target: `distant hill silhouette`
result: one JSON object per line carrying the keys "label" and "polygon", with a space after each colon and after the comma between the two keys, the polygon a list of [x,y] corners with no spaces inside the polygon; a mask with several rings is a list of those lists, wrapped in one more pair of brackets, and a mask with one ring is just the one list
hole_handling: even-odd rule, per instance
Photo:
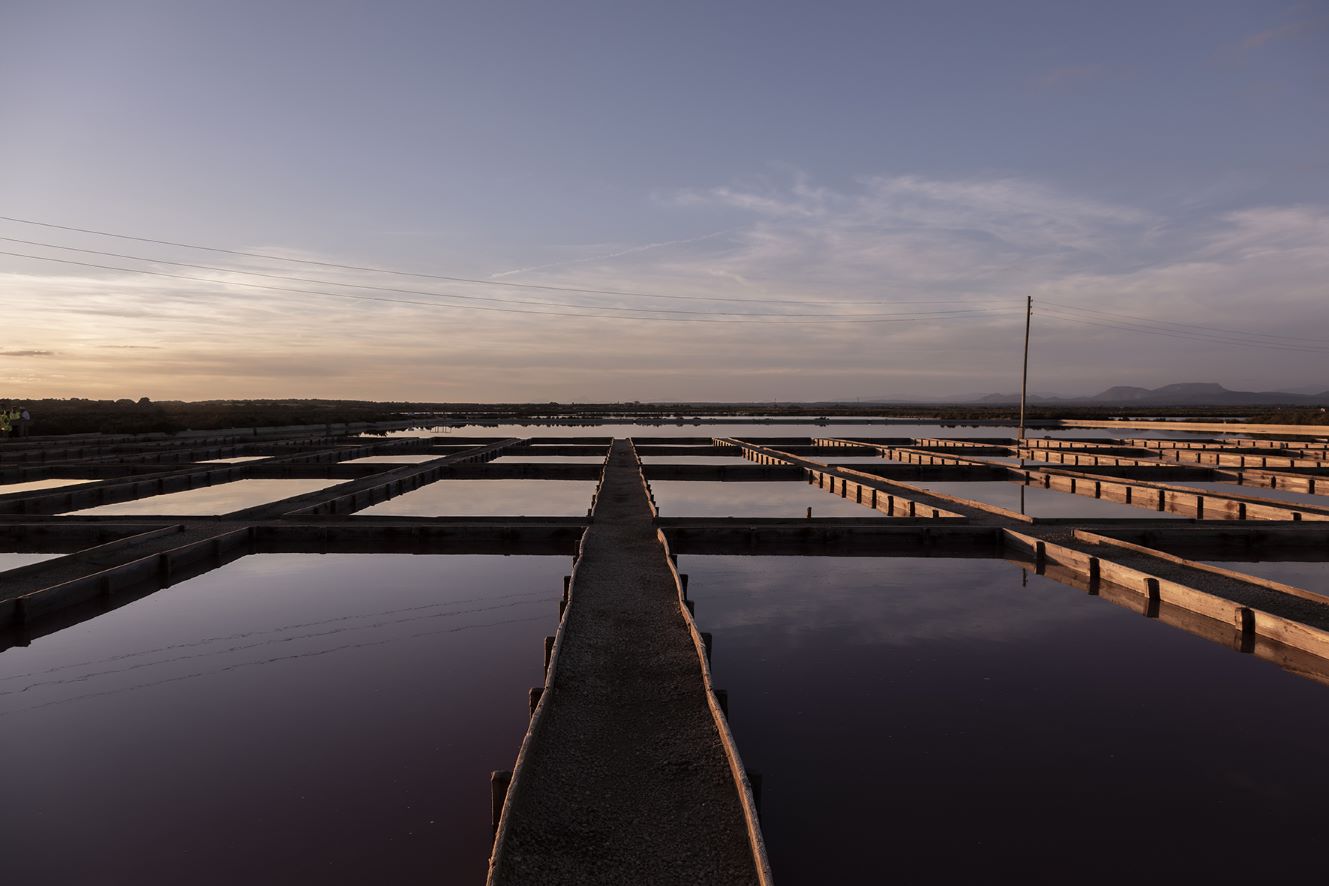
{"label": "distant hill silhouette", "polygon": [[[1216,383],[1193,382],[1173,384],[1153,389],[1130,386],[1115,386],[1090,397],[1054,397],[1030,395],[1030,403],[1057,403],[1070,405],[1208,406],[1305,405],[1329,405],[1329,390],[1314,394],[1301,394],[1285,392],[1264,392],[1234,391]],[[980,396],[967,402],[990,404],[1019,403],[1019,394],[994,393]]]}

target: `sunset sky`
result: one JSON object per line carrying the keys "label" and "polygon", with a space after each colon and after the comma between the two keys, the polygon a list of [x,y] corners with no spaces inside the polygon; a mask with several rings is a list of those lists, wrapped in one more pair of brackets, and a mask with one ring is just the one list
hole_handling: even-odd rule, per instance
{"label": "sunset sky", "polygon": [[0,278],[6,316],[0,354],[0,397],[313,397],[439,400],[766,400],[942,396],[1018,390],[1025,296],[1034,296],[1032,391],[1090,394],[1112,385],[1215,381],[1237,389],[1329,390],[1329,2],[601,2],[81,2],[8,0],[0,5]]}

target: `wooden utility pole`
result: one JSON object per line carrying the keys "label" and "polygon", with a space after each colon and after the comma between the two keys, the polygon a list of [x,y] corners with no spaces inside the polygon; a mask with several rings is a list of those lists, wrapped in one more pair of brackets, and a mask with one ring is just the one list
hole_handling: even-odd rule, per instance
{"label": "wooden utility pole", "polygon": [[[1025,434],[1029,344],[1032,307],[1032,296],[1027,296],[1026,313],[1026,325],[1024,345],[1023,371],[1020,404],[1019,431],[1017,439],[1017,447],[1023,447]],[[1024,468],[1024,459],[1021,453],[1020,460],[1020,467]]]}

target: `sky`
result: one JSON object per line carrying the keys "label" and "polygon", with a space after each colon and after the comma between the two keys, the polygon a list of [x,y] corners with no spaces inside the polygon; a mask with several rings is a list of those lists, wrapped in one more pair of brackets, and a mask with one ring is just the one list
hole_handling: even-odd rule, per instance
{"label": "sky", "polygon": [[0,0],[0,254],[5,340],[0,346],[0,397],[315,397],[442,401],[785,400],[946,397],[1019,390],[1026,298],[1033,297],[1030,391],[1087,395],[1111,386],[1210,381],[1245,390],[1329,390],[1329,0],[1314,2],[959,2],[333,2]]}

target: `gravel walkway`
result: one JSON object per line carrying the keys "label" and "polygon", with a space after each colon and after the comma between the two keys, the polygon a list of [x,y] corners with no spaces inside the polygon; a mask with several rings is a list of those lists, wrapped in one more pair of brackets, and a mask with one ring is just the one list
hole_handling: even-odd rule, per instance
{"label": "gravel walkway", "polygon": [[509,801],[491,864],[491,884],[752,884],[758,877],[740,799],[706,695],[699,659],[681,612],[677,589],[655,531],[635,455],[626,440],[615,443],[575,576],[553,676],[513,780]]}

